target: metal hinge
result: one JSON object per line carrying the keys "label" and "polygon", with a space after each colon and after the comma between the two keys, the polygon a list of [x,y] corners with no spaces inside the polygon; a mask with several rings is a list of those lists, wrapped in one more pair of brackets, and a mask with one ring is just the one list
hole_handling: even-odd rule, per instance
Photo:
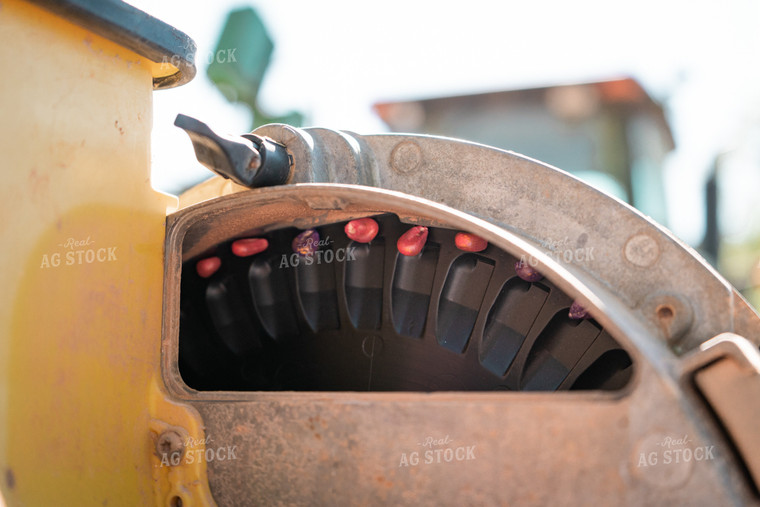
{"label": "metal hinge", "polygon": [[732,333],[723,333],[701,344],[699,351],[686,359],[687,368],[696,387],[710,406],[740,455],[756,487],[760,490],[760,403],[760,351],[748,340]]}

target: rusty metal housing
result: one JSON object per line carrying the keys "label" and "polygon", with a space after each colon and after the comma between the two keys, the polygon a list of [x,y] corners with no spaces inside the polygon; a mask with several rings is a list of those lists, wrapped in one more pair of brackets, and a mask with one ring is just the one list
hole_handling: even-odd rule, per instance
{"label": "rusty metal housing", "polygon": [[[254,132],[286,146],[294,161],[294,173],[287,186],[248,190],[216,178],[182,196],[183,209],[168,217],[163,360],[164,379],[172,394],[200,411],[208,436],[238,445],[239,462],[208,462],[209,488],[220,505],[244,505],[242,498],[276,498],[286,503],[339,501],[348,505],[375,502],[408,504],[422,501],[576,505],[589,501],[643,505],[685,504],[693,501],[751,503],[757,501],[751,476],[757,480],[757,466],[750,466],[757,435],[749,436],[744,422],[724,428],[723,411],[703,401],[715,392],[694,380],[695,371],[707,371],[712,363],[698,359],[716,351],[699,347],[714,336],[723,335],[720,358],[736,365],[746,383],[756,385],[759,378],[739,365],[755,361],[758,346],[742,346],[757,337],[758,316],[727,283],[680,241],[632,208],[593,189],[564,172],[516,154],[451,139],[400,135],[360,136],[352,133],[269,125]],[[185,385],[179,369],[180,273],[223,242],[247,235],[261,235],[285,228],[307,229],[385,213],[394,214],[403,223],[466,231],[480,236],[517,259],[528,255],[552,284],[590,309],[593,318],[629,353],[636,367],[632,380],[621,390],[542,393],[516,392],[465,392],[451,387],[415,392],[198,391]],[[427,439],[464,456],[463,460],[436,461],[436,446],[424,447]],[[593,255],[580,259],[563,253],[593,246]],[[675,463],[667,450],[688,452],[689,461]],[[729,406],[753,404],[733,399]]]}

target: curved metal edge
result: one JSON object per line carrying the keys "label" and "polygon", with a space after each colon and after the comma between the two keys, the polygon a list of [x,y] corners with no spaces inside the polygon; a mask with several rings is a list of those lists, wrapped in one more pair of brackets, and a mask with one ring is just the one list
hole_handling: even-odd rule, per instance
{"label": "curved metal edge", "polygon": [[[734,471],[738,465],[713,426],[699,421],[705,409],[691,389],[684,389],[682,374],[689,350],[722,331],[745,329],[745,335],[757,340],[760,334],[748,331],[760,328],[759,316],[706,262],[664,228],[631,207],[596,190],[563,171],[515,153],[452,139],[401,135],[360,136],[352,133],[271,125],[263,127],[269,136],[286,145],[297,161],[291,182],[329,183],[332,165],[353,165],[358,174],[369,175],[373,188],[346,185],[294,185],[292,191],[301,197],[310,192],[319,203],[336,202],[345,187],[351,187],[351,198],[365,191],[386,192],[417,201],[433,201],[436,222],[446,215],[447,226],[466,228],[512,253],[522,251],[538,258],[543,273],[562,290],[586,303],[593,316],[636,358],[644,358],[626,391],[618,392],[619,398],[600,398],[624,407],[633,430],[627,438],[633,452],[660,434],[684,431],[702,442],[720,444],[721,450],[713,469],[730,497],[757,500]],[[296,405],[301,402],[371,406],[375,402],[394,405],[382,396],[371,398],[353,393],[328,394],[324,393],[249,393],[241,401],[239,393],[216,392],[206,396],[175,386],[168,386],[173,394],[206,409],[207,424],[215,425],[212,415],[234,400],[237,410],[244,405],[251,415],[267,405]],[[568,264],[551,256],[551,240],[557,233],[574,235],[585,230],[608,255],[602,262],[586,265]],[[651,314],[657,312],[659,300],[649,298],[660,294],[682,298],[695,315],[695,323],[683,329],[684,335],[675,345],[664,338]],[[659,254],[649,270],[627,259],[625,248],[631,235],[644,233],[655,241]],[[479,404],[513,404],[517,398],[490,393],[448,393],[424,398],[431,402],[447,401]],[[393,159],[398,143],[413,142],[421,149],[420,171],[394,166],[394,162],[415,161],[402,152],[398,160]],[[283,186],[221,197],[243,201],[263,198],[257,192],[278,192]],[[164,380],[171,385],[165,368],[172,337],[164,327]],[[393,402],[406,408],[419,405],[420,399],[413,393]],[[520,401],[556,400],[551,394],[521,394]],[[646,480],[627,469],[622,476],[644,487]],[[167,218],[167,225],[177,225],[185,216],[183,210]],[[354,137],[358,142],[345,149],[345,136]],[[701,475],[699,482],[690,481],[692,488],[708,484]],[[200,208],[214,207],[216,201],[197,204]],[[709,487],[699,492],[698,496],[714,493]],[[572,206],[580,200],[588,206]],[[468,186],[478,191],[467,193]]]}
{"label": "curved metal edge", "polygon": [[756,401],[760,392],[760,353],[754,344],[742,336],[732,333],[723,333],[703,343],[697,351],[693,351],[684,359],[682,367],[682,385],[687,386],[699,393],[698,398],[703,405],[704,419],[714,423],[714,431],[727,442],[731,442],[737,464],[741,463],[755,487],[755,492],[760,485],[760,458],[757,453],[758,444],[757,419],[760,414]]}
{"label": "curved metal edge", "polygon": [[[557,260],[573,273],[580,274],[603,287],[622,308],[636,313],[648,323],[649,331],[677,355],[682,355],[711,337],[726,331],[741,333],[760,345],[760,318],[727,281],[695,251],[662,226],[629,205],[596,189],[562,170],[520,154],[476,143],[438,136],[393,134],[363,136],[349,132],[318,128],[300,129],[272,123],[257,130],[285,145],[296,162],[290,183],[355,183],[408,193],[460,210],[510,231]],[[583,236],[596,250],[596,259],[578,264],[558,259],[557,240],[580,241]],[[655,251],[654,256],[648,259],[635,239],[646,241]],[[356,172],[349,180],[335,179],[334,167],[345,177],[347,166]],[[662,319],[661,308],[672,310],[672,319]],[[398,146],[406,146],[407,153],[397,152]],[[354,138],[357,143],[347,143],[346,138]]]}
{"label": "curved metal edge", "polygon": [[[208,432],[226,439],[233,438],[227,429],[237,420],[255,420],[262,413],[283,408],[296,411],[319,409],[331,414],[361,407],[379,414],[396,414],[433,406],[444,411],[466,406],[470,410],[542,410],[545,417],[547,407],[571,407],[574,411],[593,401],[610,413],[624,413],[627,424],[620,438],[629,462],[640,447],[666,434],[687,433],[698,442],[722,443],[715,433],[693,418],[698,406],[677,387],[680,361],[652,331],[650,325],[589,274],[558,263],[529,241],[498,225],[439,203],[400,192],[348,184],[299,184],[250,190],[203,202],[167,217],[167,223],[162,362],[163,380],[173,399],[189,402],[201,412]],[[539,257],[546,277],[569,295],[585,301],[594,317],[630,353],[636,364],[633,378],[623,389],[613,392],[553,393],[455,392],[429,393],[279,392],[199,392],[186,387],[177,370],[178,277],[181,270],[181,255],[176,243],[183,238],[200,216],[219,216],[222,209],[237,212],[255,205],[280,199],[297,200],[313,208],[327,224],[332,220],[327,204],[334,203],[336,213],[360,213],[373,203],[386,211],[421,220],[430,220],[442,226],[473,232],[513,255],[523,253]],[[722,454],[712,476],[704,468],[687,472],[701,477],[700,484],[717,484],[706,481],[709,476],[722,485],[721,494],[748,495],[736,478],[731,460],[724,461]],[[623,460],[625,471],[620,475],[634,492],[649,487],[651,478]],[[224,491],[220,470],[210,464],[212,491]],[[570,424],[567,434],[575,435]],[[245,229],[250,223],[235,225]]]}
{"label": "curved metal edge", "polygon": [[[262,200],[297,198],[305,202],[327,196],[345,206],[361,208],[364,204],[381,203],[392,212],[403,210],[406,214],[432,219],[451,228],[466,230],[478,235],[514,256],[530,255],[539,260],[543,275],[567,294],[583,302],[595,318],[632,356],[639,366],[644,360],[652,365],[662,382],[675,386],[677,366],[675,357],[668,353],[663,343],[649,338],[654,335],[647,322],[639,320],[609,293],[608,289],[583,272],[575,271],[549,257],[534,245],[502,227],[439,203],[395,191],[351,184],[312,184],[308,183],[258,189],[237,193],[201,203],[167,217],[165,278],[163,368],[166,385],[174,395],[186,399],[219,399],[219,393],[199,393],[186,387],[180,379],[177,369],[176,331],[171,324],[178,318],[177,289],[181,268],[180,249],[178,245],[198,216],[213,215],[216,209],[235,209],[249,207]],[[641,380],[641,369],[637,367],[627,387],[609,396],[615,398],[629,394]],[[267,393],[256,393],[257,398],[266,397]],[[234,393],[232,397],[239,399],[241,393]]]}
{"label": "curved metal edge", "polygon": [[118,44],[156,63],[169,62],[179,70],[171,75],[154,77],[153,82],[154,89],[163,89],[182,85],[192,80],[196,73],[195,60],[196,44],[188,35],[156,18],[120,0],[28,0],[45,9]]}
{"label": "curved metal edge", "polygon": [[693,374],[693,372],[725,357],[730,357],[749,371],[760,374],[760,353],[753,343],[744,337],[734,333],[726,332],[716,336],[702,343],[698,350],[694,350],[685,357],[682,365],[683,375],[687,376]]}
{"label": "curved metal edge", "polygon": [[[736,321],[743,328],[758,328],[760,321],[756,312],[746,305],[737,304],[735,292],[729,283],[692,249],[663,227],[631,206],[600,191],[560,169],[516,153],[482,145],[443,137],[381,134],[372,136],[360,136],[381,168],[382,179],[374,184],[380,187],[408,192],[436,201],[496,223],[553,254],[558,250],[551,245],[564,236],[573,242],[585,235],[596,248],[596,260],[569,264],[572,271],[584,271],[656,326],[658,335],[677,355],[689,350],[722,331],[736,331]],[[674,322],[668,330],[656,312],[662,303],[679,297],[690,309],[681,314],[691,314],[693,318]],[[405,158],[395,156],[399,146],[412,142],[419,150],[419,165],[410,171],[397,167]],[[629,241],[642,238],[657,252],[650,258],[633,248],[635,255],[629,255]]]}

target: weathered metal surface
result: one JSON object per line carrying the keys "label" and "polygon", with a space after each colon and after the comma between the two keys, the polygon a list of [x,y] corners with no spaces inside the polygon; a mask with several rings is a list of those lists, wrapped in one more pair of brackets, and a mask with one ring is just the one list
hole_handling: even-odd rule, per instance
{"label": "weathered metal surface", "polygon": [[160,352],[164,227],[167,207],[176,207],[176,198],[154,192],[150,186],[151,92],[161,78],[177,73],[116,43],[26,1],[4,0],[0,8],[0,108],[2,112],[0,145],[3,185],[0,189],[2,261],[0,272],[0,489],[7,505],[167,505],[174,497],[198,503],[211,501],[203,463],[185,467],[183,474],[171,473],[156,454],[154,438],[168,426],[182,427],[189,437],[202,438],[200,415],[189,406],[171,402],[161,381]]}
{"label": "weathered metal surface", "polygon": [[[628,309],[655,326],[659,337],[665,339],[668,331],[663,329],[656,314],[644,303],[652,293],[678,294],[692,310],[693,318],[688,331],[672,343],[673,350],[679,355],[723,331],[737,331],[737,326],[745,327],[744,334],[760,345],[758,321],[754,313],[726,281],[692,250],[667,231],[629,206],[594,189],[569,174],[520,155],[480,145],[436,137],[387,135],[360,136],[320,129],[294,129],[289,126],[265,126],[257,131],[287,145],[297,161],[292,182],[320,182],[359,183],[405,192],[441,203],[496,223],[563,261],[562,252],[580,247],[594,247],[594,256],[581,262],[565,263],[573,270],[580,270],[610,289]],[[346,180],[334,177],[333,168],[353,167],[356,175]],[[340,151],[333,147],[342,142]],[[348,156],[345,150],[354,149]]]}
{"label": "weathered metal surface", "polygon": [[[204,421],[207,436],[219,447],[233,446],[236,459],[208,462],[209,487],[219,505],[336,503],[343,506],[373,503],[480,503],[488,505],[575,505],[587,503],[638,505],[707,504],[747,505],[757,501],[748,483],[740,476],[741,463],[691,386],[682,379],[682,360],[670,349],[666,331],[688,343],[694,329],[689,323],[686,295],[663,290],[631,307],[629,297],[616,293],[613,283],[595,277],[592,270],[552,255],[550,238],[539,241],[527,231],[475,217],[429,201],[396,192],[355,186],[310,184],[247,191],[204,202],[168,217],[164,346],[164,378],[172,394],[196,407]],[[540,262],[542,273],[572,296],[580,298],[602,325],[630,352],[637,366],[636,376],[624,391],[612,394],[595,393],[330,393],[196,392],[184,386],[177,370],[178,281],[182,258],[197,255],[223,239],[247,232],[261,232],[295,223],[305,228],[382,211],[395,213],[416,223],[434,223],[474,233],[516,256],[532,256]],[[647,237],[656,238],[660,261],[670,244],[655,227],[619,203],[587,190],[609,208],[621,208]],[[516,164],[526,171],[536,163],[502,152],[502,165]],[[602,245],[595,235],[596,220],[590,211],[584,244]],[[620,234],[619,263],[624,263],[627,234]],[[628,256],[650,260],[646,247]],[[296,156],[296,179],[314,177],[297,172],[304,169]],[[484,148],[464,145],[468,149],[492,152]],[[638,286],[635,279],[624,286]],[[602,207],[601,216],[612,213]]]}
{"label": "weathered metal surface", "polygon": [[757,451],[760,447],[760,433],[756,425],[760,419],[760,407],[757,402],[760,397],[760,352],[742,337],[727,333],[713,338],[702,345],[700,354],[695,354],[692,359],[695,366],[694,381],[726,429],[732,441],[742,456],[756,488],[760,488],[760,456]]}

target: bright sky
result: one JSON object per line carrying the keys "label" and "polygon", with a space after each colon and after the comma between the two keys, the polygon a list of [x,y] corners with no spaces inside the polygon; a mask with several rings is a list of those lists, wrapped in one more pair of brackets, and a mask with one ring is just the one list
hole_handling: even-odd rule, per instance
{"label": "bright sky", "polygon": [[678,146],[665,165],[670,228],[689,243],[697,244],[703,235],[703,183],[716,154],[729,151],[724,168],[723,231],[736,238],[760,230],[760,208],[754,195],[760,184],[760,32],[760,3],[753,0],[644,0],[622,3],[608,0],[552,1],[514,1],[422,2],[391,0],[373,3],[344,0],[300,1],[207,2],[199,0],[169,1],[130,0],[134,5],[189,34],[198,44],[198,76],[189,85],[155,94],[153,181],[158,189],[173,192],[210,174],[196,162],[187,136],[171,124],[178,112],[194,116],[225,132],[242,134],[251,126],[247,110],[227,103],[205,77],[205,60],[214,49],[229,10],[252,4],[265,21],[277,47],[259,99],[269,113],[283,113],[294,109],[307,113],[309,124],[364,133],[380,132],[385,128],[370,110],[376,101],[434,97],[627,76],[637,78],[655,99],[665,103]]}

